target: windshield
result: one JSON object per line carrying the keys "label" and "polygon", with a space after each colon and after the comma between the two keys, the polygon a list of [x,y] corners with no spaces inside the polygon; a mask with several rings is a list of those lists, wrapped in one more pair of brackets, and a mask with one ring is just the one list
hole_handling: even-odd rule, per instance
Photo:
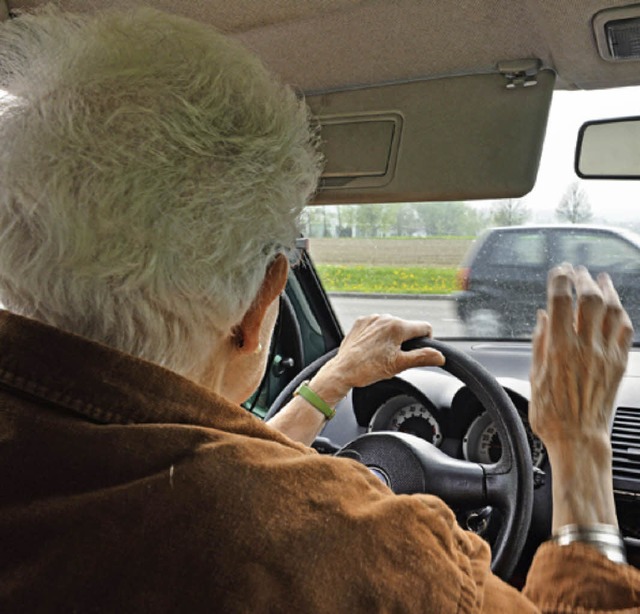
{"label": "windshield", "polygon": [[640,181],[580,180],[573,171],[576,137],[581,124],[588,120],[638,115],[640,87],[596,91],[556,92],[552,104],[539,173],[534,190],[521,199],[435,203],[406,203],[307,207],[303,219],[303,229],[310,242],[310,252],[345,332],[360,314],[387,313],[410,319],[425,319],[433,323],[434,335],[441,338],[530,339],[537,307],[544,307],[546,273],[550,267],[564,261],[586,266],[595,274],[605,270],[611,275],[636,329],[636,344],[640,339]]}

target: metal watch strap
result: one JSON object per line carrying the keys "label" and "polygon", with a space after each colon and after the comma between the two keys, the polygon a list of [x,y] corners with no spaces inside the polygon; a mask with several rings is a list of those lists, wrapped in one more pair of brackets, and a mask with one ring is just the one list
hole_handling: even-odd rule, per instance
{"label": "metal watch strap", "polygon": [[614,525],[600,524],[595,524],[586,526],[574,525],[566,525],[559,528],[553,535],[553,542],[561,546],[565,546],[577,542],[588,544],[595,548],[610,560],[615,563],[626,563],[627,561],[624,542],[618,529]]}

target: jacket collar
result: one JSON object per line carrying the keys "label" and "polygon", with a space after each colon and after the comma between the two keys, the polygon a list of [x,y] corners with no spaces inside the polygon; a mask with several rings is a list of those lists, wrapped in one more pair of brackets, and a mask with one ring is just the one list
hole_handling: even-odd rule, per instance
{"label": "jacket collar", "polygon": [[230,403],[218,395],[167,369],[93,341],[0,309],[0,387],[21,393],[83,416],[97,423],[112,424],[147,423],[181,423],[221,429],[280,441],[289,445],[293,443],[238,406]]}

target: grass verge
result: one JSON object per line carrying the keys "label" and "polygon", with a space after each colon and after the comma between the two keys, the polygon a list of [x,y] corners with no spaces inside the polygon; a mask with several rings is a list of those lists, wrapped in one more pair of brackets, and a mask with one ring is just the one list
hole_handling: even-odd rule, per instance
{"label": "grass verge", "polygon": [[456,281],[457,268],[394,267],[377,266],[347,265],[324,265],[318,264],[316,267],[326,290],[330,292],[351,292],[397,294],[448,294],[458,289]]}

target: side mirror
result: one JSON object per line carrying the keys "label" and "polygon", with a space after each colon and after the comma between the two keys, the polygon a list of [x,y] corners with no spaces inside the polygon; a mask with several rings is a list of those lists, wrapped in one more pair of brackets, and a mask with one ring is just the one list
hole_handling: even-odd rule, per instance
{"label": "side mirror", "polygon": [[630,117],[586,122],[580,129],[576,148],[575,165],[576,174],[581,178],[590,179],[640,179],[640,117]]}

